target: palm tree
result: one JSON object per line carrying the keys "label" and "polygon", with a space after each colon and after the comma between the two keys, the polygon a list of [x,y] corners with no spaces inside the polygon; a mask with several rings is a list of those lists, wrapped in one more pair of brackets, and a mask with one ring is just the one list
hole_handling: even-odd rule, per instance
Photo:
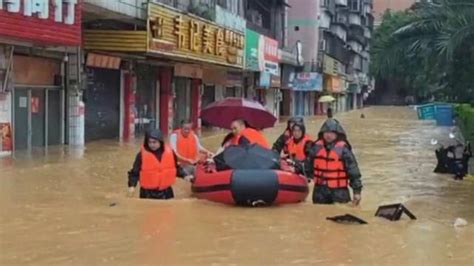
{"label": "palm tree", "polygon": [[417,90],[432,92],[436,90],[443,91],[444,95],[450,95],[452,100],[474,100],[474,53],[474,0],[438,0],[436,1],[426,1],[415,5],[410,11],[399,14],[403,19],[402,24],[392,30],[391,34],[381,40],[377,40],[377,31],[375,35],[375,43],[373,49],[373,73],[377,76],[383,78],[404,77],[407,84]]}
{"label": "palm tree", "polygon": [[474,45],[474,2],[467,0],[440,0],[438,1],[421,3],[414,8],[414,21],[398,29],[394,34],[399,40],[403,40],[408,46],[410,52],[419,53],[424,53],[430,55],[445,56],[445,59],[452,60],[455,52],[466,44]]}

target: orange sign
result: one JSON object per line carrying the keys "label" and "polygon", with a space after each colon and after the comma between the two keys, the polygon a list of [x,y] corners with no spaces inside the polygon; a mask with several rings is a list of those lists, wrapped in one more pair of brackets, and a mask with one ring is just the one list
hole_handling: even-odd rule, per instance
{"label": "orange sign", "polygon": [[174,72],[175,76],[178,76],[192,78],[202,79],[203,75],[203,70],[200,66],[188,64],[176,64],[174,68]]}
{"label": "orange sign", "polygon": [[12,149],[12,135],[10,123],[0,123],[0,138],[1,142],[0,143],[1,147],[0,151],[11,151]]}
{"label": "orange sign", "polygon": [[101,55],[92,53],[89,53],[87,57],[86,66],[91,67],[103,68],[110,69],[118,69],[120,68],[121,58],[117,57]]}

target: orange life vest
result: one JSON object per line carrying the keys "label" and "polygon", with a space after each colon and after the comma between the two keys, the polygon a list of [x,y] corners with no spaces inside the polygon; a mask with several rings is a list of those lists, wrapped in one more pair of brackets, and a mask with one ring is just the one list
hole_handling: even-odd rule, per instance
{"label": "orange life vest", "polygon": [[311,141],[311,138],[307,135],[306,135],[297,143],[295,143],[294,138],[295,137],[290,138],[287,142],[285,146],[285,153],[289,154],[291,156],[295,156],[297,160],[303,160],[306,158],[305,151],[305,145],[307,141]]}
{"label": "orange life vest", "polygon": [[176,147],[178,154],[183,157],[190,160],[196,160],[198,156],[199,153],[197,139],[195,134],[192,130],[188,136],[189,137],[184,137],[182,134],[180,128],[179,130],[175,130],[174,132],[177,136],[177,140]]}
{"label": "orange life vest", "polygon": [[342,153],[347,144],[343,141],[339,141],[335,144],[333,148],[327,151],[322,140],[320,140],[315,143],[317,148],[316,149],[317,153],[313,163],[314,171],[314,179],[316,185],[326,185],[330,188],[342,188],[347,187],[349,183],[348,176],[346,171],[345,166],[342,160]]}
{"label": "orange life vest", "polygon": [[143,146],[141,149],[141,155],[142,163],[140,173],[140,186],[146,189],[156,189],[163,190],[168,188],[175,183],[177,173],[176,164],[173,152],[171,148],[165,145],[164,151],[161,158],[161,162],[154,153],[147,151]]}
{"label": "orange life vest", "polygon": [[270,147],[269,143],[265,137],[261,132],[251,128],[245,128],[241,133],[233,138],[231,142],[232,145],[238,145],[241,136],[245,137],[248,141],[249,139],[250,144],[254,144],[254,143],[258,144],[263,147],[269,149]]}

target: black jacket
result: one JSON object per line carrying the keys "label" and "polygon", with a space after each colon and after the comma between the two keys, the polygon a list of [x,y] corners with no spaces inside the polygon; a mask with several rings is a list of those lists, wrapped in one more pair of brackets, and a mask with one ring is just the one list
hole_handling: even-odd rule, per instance
{"label": "black jacket", "polygon": [[[318,136],[322,140],[324,132],[329,132],[329,131],[337,133],[339,141],[345,141],[347,145],[344,149],[342,155],[342,160],[345,166],[347,174],[349,179],[349,183],[351,187],[355,193],[360,193],[363,187],[361,179],[361,174],[355,157],[352,151],[352,146],[348,143],[346,134],[344,130],[338,121],[334,119],[327,119],[320,129]],[[318,152],[316,144],[314,145],[306,151],[306,160],[304,164],[304,168],[303,172],[310,178],[313,178],[314,172],[314,161],[316,156]],[[332,149],[337,141],[329,144],[325,144],[325,149]]]}
{"label": "black jacket", "polygon": [[[153,130],[147,133],[145,137],[143,146],[150,152],[151,152],[155,155],[157,159],[161,161],[162,155],[163,154],[165,145],[163,136],[159,130]],[[128,173],[128,187],[136,187],[137,183],[138,183],[142,164],[142,160],[141,151],[136,156],[136,157],[131,170]],[[148,142],[149,138],[157,140],[161,143],[161,148],[154,152],[148,149]],[[179,177],[185,177],[186,175],[185,171],[178,165],[178,160],[176,155],[173,151],[174,158],[176,163],[177,175]]]}

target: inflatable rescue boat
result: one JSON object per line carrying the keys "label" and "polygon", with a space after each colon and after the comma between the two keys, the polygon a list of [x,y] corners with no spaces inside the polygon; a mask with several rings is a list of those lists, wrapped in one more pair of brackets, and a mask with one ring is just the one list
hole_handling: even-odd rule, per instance
{"label": "inflatable rescue boat", "polygon": [[272,169],[258,169],[254,170],[248,169],[235,169],[219,171],[214,170],[204,165],[198,165],[195,174],[195,180],[192,186],[193,193],[199,198],[221,203],[250,206],[256,206],[278,204],[298,203],[305,200],[309,192],[307,179],[303,176],[287,171]]}

